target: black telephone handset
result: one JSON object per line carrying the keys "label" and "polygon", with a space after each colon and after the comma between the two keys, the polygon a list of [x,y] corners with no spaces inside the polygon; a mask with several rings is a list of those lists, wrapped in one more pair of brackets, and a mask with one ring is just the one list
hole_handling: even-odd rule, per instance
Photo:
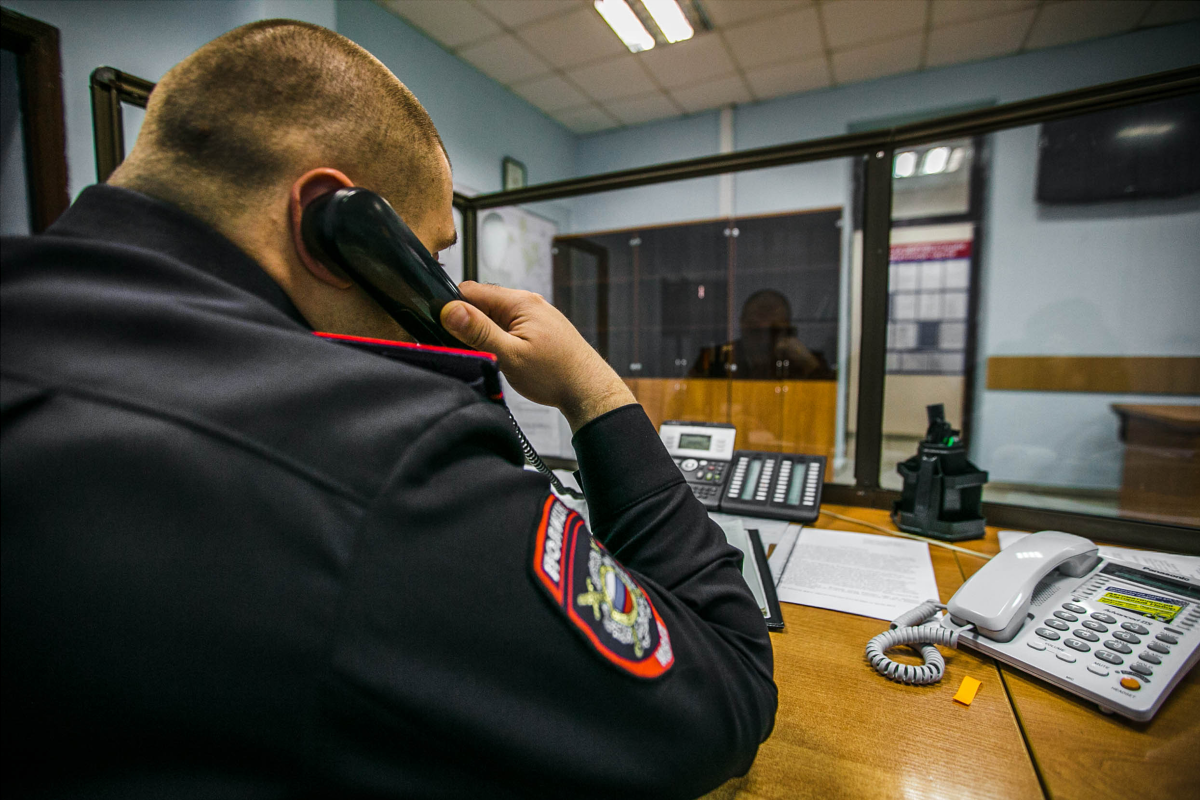
{"label": "black telephone handset", "polygon": [[463,299],[457,288],[439,264],[384,198],[367,189],[352,187],[331,192],[314,200],[304,209],[301,226],[303,241],[315,258],[342,270],[420,343],[472,350],[450,334],[440,324],[440,311],[450,301]]}
{"label": "black telephone handset", "polygon": [[[333,191],[310,202],[302,213],[301,234],[306,246],[315,258],[344,272],[420,343],[464,350],[475,350],[451,335],[441,326],[440,313],[445,304],[463,298],[448,275],[385,199],[369,190],[357,186]],[[560,495],[579,495],[565,487],[536,453],[509,410],[509,415],[527,462],[546,475]],[[378,351],[385,343],[374,340],[358,340],[357,345]],[[326,335],[334,340],[349,343],[357,337]],[[398,355],[396,347],[382,347],[394,357]],[[486,365],[495,371],[494,358]],[[493,399],[503,398],[498,392]]]}

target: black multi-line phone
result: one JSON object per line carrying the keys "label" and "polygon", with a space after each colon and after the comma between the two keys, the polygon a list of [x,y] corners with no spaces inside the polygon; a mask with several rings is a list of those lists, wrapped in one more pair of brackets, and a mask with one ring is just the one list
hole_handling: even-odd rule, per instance
{"label": "black multi-line phone", "polygon": [[660,427],[660,437],[695,495],[708,509],[732,514],[783,519],[798,522],[813,522],[818,517],[826,460],[823,456],[742,450],[734,450],[736,430],[732,424],[667,420]]}
{"label": "black multi-line phone", "polygon": [[[301,234],[306,247],[315,258],[342,271],[421,344],[457,349],[464,358],[436,359],[410,345],[326,334],[326,338],[425,368],[435,369],[479,388],[490,400],[504,405],[494,356],[475,352],[444,329],[440,321],[441,310],[448,302],[464,299],[442,267],[385,199],[370,190],[351,186],[322,195],[306,205],[302,215]],[[572,494],[544,463],[508,412],[527,462],[546,475],[559,494]]]}

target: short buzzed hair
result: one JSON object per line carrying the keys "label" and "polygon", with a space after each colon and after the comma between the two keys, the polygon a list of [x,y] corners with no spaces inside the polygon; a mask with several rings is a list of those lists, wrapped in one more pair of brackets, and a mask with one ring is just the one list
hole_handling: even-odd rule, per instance
{"label": "short buzzed hair", "polygon": [[[227,212],[238,201],[220,186],[259,189],[300,174],[305,166],[329,166],[345,172],[354,182],[383,194],[401,211],[421,209],[431,189],[435,160],[446,151],[431,119],[414,95],[375,57],[345,37],[319,26],[294,20],[275,19],[256,22],[237,28],[206,44],[167,73],[150,96],[146,118],[120,183],[158,194],[187,191],[193,211]],[[207,191],[217,197],[195,197]]]}

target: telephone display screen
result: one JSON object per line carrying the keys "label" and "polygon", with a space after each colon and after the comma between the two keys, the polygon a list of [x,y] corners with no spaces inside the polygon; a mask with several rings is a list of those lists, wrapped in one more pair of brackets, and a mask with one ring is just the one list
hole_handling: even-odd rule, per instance
{"label": "telephone display screen", "polygon": [[755,459],[750,462],[747,476],[744,487],[739,498],[745,500],[749,500],[754,497],[758,482],[763,466],[763,459]]}
{"label": "telephone display screen", "polygon": [[1187,604],[1170,597],[1132,590],[1109,584],[1105,589],[1103,594],[1097,598],[1098,602],[1122,609],[1169,624]]}
{"label": "telephone display screen", "polygon": [[800,502],[804,481],[804,477],[807,471],[805,465],[797,463],[791,475],[787,491],[786,504],[792,506],[797,506]]}
{"label": "telephone display screen", "polygon": [[678,448],[682,449],[701,450],[708,450],[711,444],[712,436],[696,434],[692,434],[680,433]]}

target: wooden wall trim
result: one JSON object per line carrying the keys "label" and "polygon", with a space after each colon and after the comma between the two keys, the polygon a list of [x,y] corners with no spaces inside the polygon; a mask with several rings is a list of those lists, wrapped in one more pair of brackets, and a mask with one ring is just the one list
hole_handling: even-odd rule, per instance
{"label": "wooden wall trim", "polygon": [[998,356],[987,359],[987,389],[992,390],[1187,395],[1200,395],[1200,357],[1154,357],[1132,356],[1123,357],[1049,356]]}

